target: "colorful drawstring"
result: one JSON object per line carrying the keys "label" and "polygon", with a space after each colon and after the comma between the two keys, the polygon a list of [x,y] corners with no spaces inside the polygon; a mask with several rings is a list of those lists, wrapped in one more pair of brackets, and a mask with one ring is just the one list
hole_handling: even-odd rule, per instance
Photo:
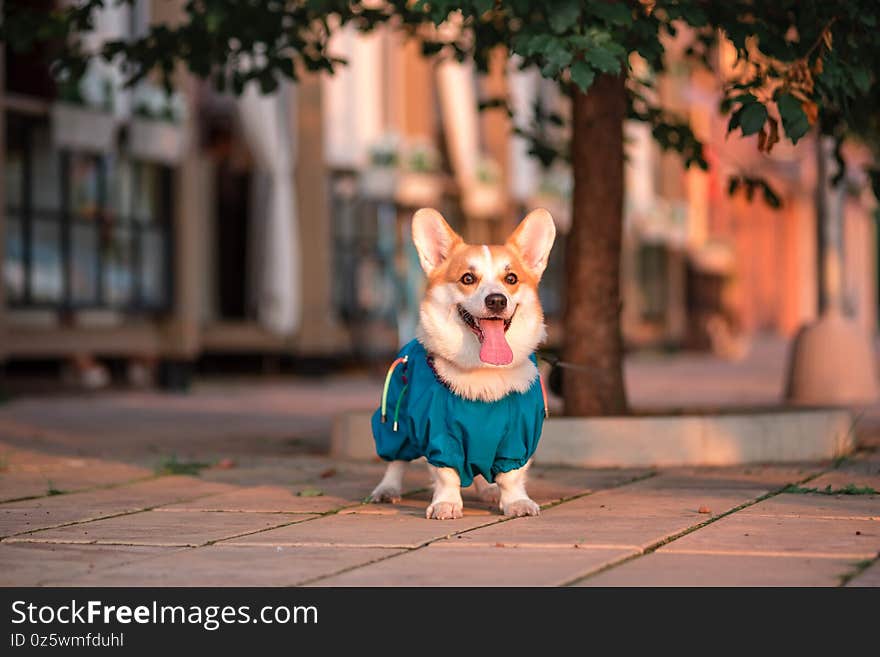
{"label": "colorful drawstring", "polygon": [[549,410],[547,394],[546,389],[543,378],[539,372],[539,380],[541,388],[543,400],[545,418],[549,417]]}
{"label": "colorful drawstring", "polygon": [[[408,361],[408,355],[396,359],[391,365],[387,373],[382,395],[381,410],[381,420],[384,424],[387,419],[387,398],[391,380],[394,372],[397,366],[402,363],[405,365]],[[394,431],[397,431],[398,423],[398,416],[403,395],[409,385],[407,383],[403,388],[396,404],[393,428]]]}
{"label": "colorful drawstring", "polygon": [[401,403],[408,388],[408,382],[403,387],[396,403],[393,423],[392,430],[396,432],[398,429],[399,424],[398,423],[399,414]]}

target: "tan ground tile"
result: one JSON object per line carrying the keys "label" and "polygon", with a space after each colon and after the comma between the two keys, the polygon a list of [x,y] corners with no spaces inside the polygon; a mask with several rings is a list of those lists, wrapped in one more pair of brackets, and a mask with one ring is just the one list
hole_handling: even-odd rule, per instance
{"label": "tan ground tile", "polygon": [[880,560],[875,560],[873,564],[854,578],[848,583],[848,586],[853,587],[880,587]]}
{"label": "tan ground tile", "polygon": [[120,464],[107,464],[92,464],[85,469],[75,466],[35,472],[8,470],[0,472],[0,502],[50,495],[51,490],[65,492],[71,492],[133,481],[153,475],[151,470]]}
{"label": "tan ground tile", "polygon": [[[323,496],[342,500],[347,504],[359,503],[365,500],[379,482],[381,478],[381,473],[379,476],[361,475],[346,477],[336,477],[325,480],[318,480],[292,486],[292,490],[299,492],[320,491]],[[424,487],[405,482],[404,492],[409,492]]]}
{"label": "tan ground tile", "polygon": [[[300,455],[293,457],[266,459],[262,458],[236,462],[234,467],[227,469],[215,469],[205,470],[202,474],[204,478],[246,485],[257,485],[261,484],[287,486],[340,479],[363,478],[380,478],[384,470],[384,464],[380,462],[354,462],[328,459],[326,456]],[[427,474],[423,468],[412,466],[407,473],[420,480],[426,480]]]}
{"label": "tan ground tile", "polygon": [[375,548],[278,547],[213,545],[206,547],[180,551],[146,562],[130,564],[116,568],[96,569],[88,575],[64,581],[64,585],[81,586],[217,586],[293,586],[314,578],[331,574],[395,554],[396,550]]}
{"label": "tan ground tile", "polygon": [[[254,467],[204,471],[201,476],[205,479],[249,487],[264,486],[277,486],[288,489],[295,493],[302,491],[320,491],[325,498],[342,499],[345,504],[359,503],[365,499],[380,481],[385,467],[382,463],[361,463],[341,462],[323,458],[316,462],[312,461],[304,468],[297,468],[292,458],[289,465],[262,465]],[[404,482],[404,492],[426,488],[431,484],[424,464],[413,464],[407,471]]]}
{"label": "tan ground tile", "polygon": [[32,473],[0,473],[0,502],[29,498],[38,497],[47,495],[49,488],[49,484],[47,479],[41,475]]}
{"label": "tan ground tile", "polygon": [[101,459],[78,456],[72,456],[34,449],[26,449],[0,442],[0,460],[3,464],[0,474],[0,502],[28,497],[46,495],[50,489],[68,492],[122,483],[139,479],[152,475],[151,469],[109,459]]}
{"label": "tan ground tile", "polygon": [[298,495],[296,490],[288,487],[276,486],[239,487],[229,492],[166,506],[158,510],[185,511],[269,512],[302,513],[324,513],[353,503],[349,500],[325,495]]}
{"label": "tan ground tile", "polygon": [[[426,491],[404,498],[396,503],[365,503],[341,510],[339,514],[347,514],[351,513],[379,515],[406,515],[424,518],[425,511],[430,502],[431,492]],[[464,496],[464,504],[463,513],[465,517],[479,516],[488,517],[495,516],[497,520],[502,517],[496,506],[472,497]]]}
{"label": "tan ground tile", "polygon": [[877,554],[880,549],[880,523],[872,520],[825,519],[788,516],[776,517],[744,514],[740,512],[722,519],[661,547],[659,552],[680,553],[747,554],[772,556],[791,555],[834,557],[856,560],[867,558]]}
{"label": "tan ground tile", "polygon": [[530,469],[527,488],[531,498],[542,505],[583,494],[617,486],[629,482],[650,472],[648,469],[605,469],[591,470],[580,468],[554,467],[536,465]]}
{"label": "tan ground tile", "polygon": [[632,552],[622,549],[584,549],[570,548],[554,549],[498,547],[468,547],[439,543],[315,582],[314,586],[558,586],[624,557]]}
{"label": "tan ground tile", "polygon": [[299,526],[295,525],[232,540],[228,544],[281,546],[290,545],[323,545],[369,547],[417,547],[429,541],[434,540],[497,520],[493,517],[485,515],[475,515],[456,520],[426,520],[421,509],[408,513],[344,513],[324,517]]}
{"label": "tan ground tile", "polygon": [[280,526],[284,524],[308,520],[315,516],[284,514],[204,512],[173,512],[148,511],[35,532],[5,540],[11,542],[26,541],[68,543],[85,543],[172,546],[198,546],[209,542]]}
{"label": "tan ground tile", "polygon": [[880,496],[807,494],[780,494],[762,501],[739,512],[747,516],[757,515],[776,516],[790,516],[835,519],[871,519],[880,521]]}
{"label": "tan ground tile", "polygon": [[846,559],[787,556],[776,557],[739,555],[675,554],[660,551],[634,559],[577,582],[577,586],[595,587],[644,586],[838,586],[841,576],[851,567],[852,562]]}
{"label": "tan ground tile", "polygon": [[[576,545],[599,547],[607,546],[644,549],[668,537],[700,524],[751,499],[755,492],[747,490],[726,491],[691,489],[672,489],[644,490],[632,485],[579,498],[545,510],[536,518],[521,518],[464,533],[459,540],[470,545],[493,545],[497,543],[525,546],[559,547]],[[710,513],[699,513],[701,506]]]}
{"label": "tan ground tile", "polygon": [[91,520],[123,513],[147,509],[161,505],[213,494],[230,489],[227,485],[201,481],[197,478],[182,476],[168,476],[116,487],[7,503],[0,505],[0,537],[81,521]]}
{"label": "tan ground tile", "polygon": [[691,488],[731,490],[738,489],[771,491],[801,480],[822,470],[823,466],[815,464],[801,464],[787,465],[752,465],[729,467],[689,468],[672,468],[659,471],[657,475],[639,483],[640,488]]}
{"label": "tan ground tile", "polygon": [[0,544],[0,586],[32,586],[45,585],[51,581],[58,581],[90,573],[106,567],[155,557],[175,550],[170,548],[135,546],[110,546],[33,543],[4,543]]}

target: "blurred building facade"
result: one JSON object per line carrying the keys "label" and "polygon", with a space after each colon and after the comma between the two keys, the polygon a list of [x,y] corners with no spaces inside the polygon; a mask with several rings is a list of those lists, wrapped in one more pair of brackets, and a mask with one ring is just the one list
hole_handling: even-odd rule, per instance
{"label": "blurred building facade", "polygon": [[[153,90],[122,90],[120,73],[107,65],[90,72],[90,84],[73,95],[50,79],[41,53],[5,53],[0,111],[4,186],[0,206],[0,359],[65,358],[85,352],[100,357],[140,357],[187,363],[204,354],[271,353],[304,356],[384,356],[414,333],[422,277],[408,237],[408,219],[418,206],[435,205],[469,241],[501,241],[530,207],[544,204],[556,216],[561,233],[542,289],[553,342],[558,342],[563,300],[563,258],[571,175],[557,165],[541,167],[512,128],[527,123],[536,100],[565,114],[565,100],[534,72],[521,71],[499,51],[488,76],[477,76],[469,66],[421,59],[418,43],[383,29],[366,36],[345,29],[334,36],[334,50],[350,63],[333,78],[308,76],[265,98],[252,89],[239,99],[221,95],[181,70],[177,76],[179,97],[165,100]],[[660,153],[645,126],[627,125],[628,145],[623,327],[628,344],[711,348],[735,357],[750,333],[766,329],[788,336],[816,315],[815,167],[809,138],[795,148],[778,145],[771,157],[758,154],[753,141],[726,136],[726,119],[718,115],[717,80],[677,64],[658,84],[663,102],[688,117],[707,146],[710,172],[684,171],[676,156]],[[871,206],[855,177],[844,202],[845,308],[873,333],[877,308],[876,239]],[[149,23],[178,21],[183,2],[145,1],[103,11],[95,39],[122,38],[142,32]],[[782,194],[782,210],[727,194],[726,176],[741,171],[765,174]],[[478,99],[509,97],[514,118],[497,109],[477,112]]]}

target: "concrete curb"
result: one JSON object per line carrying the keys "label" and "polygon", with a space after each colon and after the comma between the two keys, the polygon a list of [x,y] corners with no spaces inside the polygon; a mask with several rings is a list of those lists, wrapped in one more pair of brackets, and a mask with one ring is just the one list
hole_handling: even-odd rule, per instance
{"label": "concrete curb", "polygon": [[[813,409],[792,411],[670,416],[589,418],[550,418],[545,422],[543,434],[535,460],[541,464],[589,467],[710,466],[828,460],[847,454],[854,448],[851,413],[838,409]],[[334,420],[331,449],[331,456],[352,459],[376,459],[370,424],[371,412],[353,412],[338,415]]]}

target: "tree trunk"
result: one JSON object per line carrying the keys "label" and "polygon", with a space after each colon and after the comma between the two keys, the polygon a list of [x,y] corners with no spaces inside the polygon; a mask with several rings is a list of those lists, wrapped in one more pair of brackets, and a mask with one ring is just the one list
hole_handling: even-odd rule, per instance
{"label": "tree trunk", "polygon": [[573,416],[618,415],[627,413],[622,364],[623,348],[621,329],[620,268],[623,219],[624,167],[623,123],[626,115],[626,93],[624,77],[598,76],[586,96],[576,90],[573,94],[572,164],[574,175],[572,222],[566,245],[566,283],[563,360],[587,369],[569,368],[564,369],[563,388],[566,414]]}

